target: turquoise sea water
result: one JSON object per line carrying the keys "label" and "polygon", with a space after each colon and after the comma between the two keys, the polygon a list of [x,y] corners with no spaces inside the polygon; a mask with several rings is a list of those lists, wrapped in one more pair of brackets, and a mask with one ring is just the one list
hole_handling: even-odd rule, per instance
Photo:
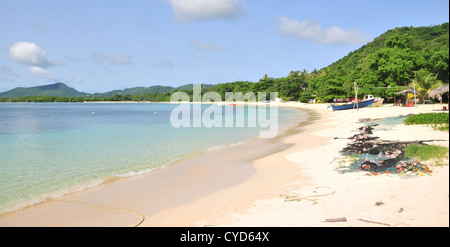
{"label": "turquoise sea water", "polygon": [[[206,128],[174,128],[170,123],[170,113],[178,104],[102,103],[6,103],[0,105],[0,213],[9,212],[72,192],[78,191],[98,185],[111,178],[131,176],[147,172],[165,166],[178,159],[208,150],[246,141],[259,136],[260,127]],[[278,108],[279,123],[291,123],[300,121],[305,117],[296,109]],[[206,109],[209,105],[202,105],[202,111]],[[223,112],[223,117],[230,113]]]}

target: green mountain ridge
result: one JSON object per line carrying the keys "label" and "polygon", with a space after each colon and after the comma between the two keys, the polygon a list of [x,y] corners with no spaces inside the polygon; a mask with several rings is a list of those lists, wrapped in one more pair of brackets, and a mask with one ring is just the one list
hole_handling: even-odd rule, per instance
{"label": "green mountain ridge", "polygon": [[150,93],[159,93],[170,92],[174,90],[176,88],[173,88],[175,87],[155,85],[157,86],[143,87],[138,87],[128,88],[121,90],[113,90],[108,92],[102,93],[95,93],[91,95],[94,97],[111,97],[115,95],[136,95]]}
{"label": "green mountain ridge", "polygon": [[88,93],[80,92],[70,87],[63,83],[55,83],[46,85],[30,87],[27,88],[23,87],[18,87],[8,91],[0,93],[0,98],[11,98],[29,96],[49,96],[70,97],[74,97],[85,96],[89,95]]}
{"label": "green mountain ridge", "polygon": [[[80,92],[70,87],[63,83],[55,83],[46,85],[24,88],[26,87],[18,87],[8,91],[0,93],[0,98],[13,98],[31,96],[46,96],[69,97],[102,97],[107,98],[112,97],[115,95],[135,95],[161,93],[171,92],[176,90],[180,91],[185,90],[192,90],[192,84],[189,84],[178,87],[164,86],[158,85],[147,87],[138,87],[128,88],[121,90],[114,90],[103,93],[97,93],[89,94],[91,93]],[[210,88],[216,86],[212,85],[206,84],[201,86],[205,88]]]}

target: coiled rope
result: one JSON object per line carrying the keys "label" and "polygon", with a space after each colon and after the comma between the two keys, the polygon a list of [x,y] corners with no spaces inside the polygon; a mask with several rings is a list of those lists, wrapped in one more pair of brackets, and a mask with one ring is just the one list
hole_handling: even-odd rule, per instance
{"label": "coiled rope", "polygon": [[75,203],[87,205],[92,207],[110,210],[116,211],[123,212],[140,216],[141,218],[141,220],[135,225],[132,227],[137,227],[142,224],[145,220],[145,216],[142,214],[138,212],[126,209],[116,208],[101,206],[85,202],[78,201],[60,200],[56,200],[54,201],[70,203]]}
{"label": "coiled rope", "polygon": [[325,188],[328,189],[332,190],[332,192],[321,194],[316,194],[318,195],[312,194],[314,195],[309,195],[305,196],[299,193],[294,193],[282,194],[278,195],[283,198],[285,202],[298,202],[304,200],[306,200],[312,202],[312,205],[314,205],[318,203],[319,198],[316,197],[319,197],[328,196],[336,193],[336,191],[329,187],[323,186],[317,186],[319,187],[315,187],[314,190],[323,189]]}

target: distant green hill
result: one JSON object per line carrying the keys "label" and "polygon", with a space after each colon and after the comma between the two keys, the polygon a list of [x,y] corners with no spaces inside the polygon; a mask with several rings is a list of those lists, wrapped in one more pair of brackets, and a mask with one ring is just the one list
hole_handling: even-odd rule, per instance
{"label": "distant green hill", "polygon": [[[121,90],[115,90],[103,93],[98,93],[92,94],[92,97],[112,97],[115,95],[132,95],[130,96],[136,95],[149,94],[160,93],[160,94],[164,93],[169,92],[169,93],[175,90],[180,91],[187,90],[191,90],[193,89],[192,84],[187,84],[176,88],[169,86],[164,86],[158,85],[147,87],[137,87],[129,88]],[[202,83],[202,88],[210,88],[216,86],[207,84],[203,85]]]}
{"label": "distant green hill", "polygon": [[[112,97],[115,95],[136,95],[149,94],[171,92],[175,90],[192,90],[192,84],[188,84],[180,87],[162,86],[159,85],[147,87],[137,87],[129,88],[121,90],[113,90],[108,92],[102,93],[96,93],[92,94],[81,92],[69,87],[63,83],[56,83],[47,85],[31,87],[27,88],[22,87],[18,87],[8,91],[0,93],[0,98],[13,98],[31,96],[48,96],[71,97],[76,97],[80,96],[87,97],[100,97],[107,98]],[[204,88],[210,88],[216,85],[208,85],[206,84],[201,86]]]}
{"label": "distant green hill", "polygon": [[0,98],[11,98],[29,96],[51,96],[68,97],[72,97],[85,96],[89,95],[88,93],[80,92],[74,89],[69,87],[63,83],[57,83],[53,84],[32,87],[26,88],[22,87],[18,87],[8,91],[0,93]]}
{"label": "distant green hill", "polygon": [[159,86],[143,87],[139,87],[129,88],[121,90],[113,90],[108,92],[102,93],[96,93],[91,96],[95,97],[111,97],[115,95],[137,95],[149,93],[154,93],[158,92],[159,93],[170,92],[175,88],[168,86],[161,86],[157,85]]}
{"label": "distant green hill", "polygon": [[[193,84],[186,84],[188,85],[184,85],[176,88],[174,90],[182,91],[189,90],[193,90]],[[202,89],[205,89],[212,88],[216,87],[216,85],[208,84],[201,84]]]}

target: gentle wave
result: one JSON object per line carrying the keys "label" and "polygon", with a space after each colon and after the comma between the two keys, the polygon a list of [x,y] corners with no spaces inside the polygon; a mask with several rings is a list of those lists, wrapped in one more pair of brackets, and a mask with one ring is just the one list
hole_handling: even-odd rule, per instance
{"label": "gentle wave", "polygon": [[70,194],[83,191],[89,189],[99,186],[105,183],[106,180],[102,179],[97,180],[93,181],[74,186],[68,188],[64,188],[60,190],[53,192],[41,195],[28,199],[24,200],[20,198],[16,200],[12,201],[0,206],[0,214],[6,214],[11,213],[17,211],[46,202],[53,200],[58,199]]}
{"label": "gentle wave", "polygon": [[132,171],[114,176],[114,177],[125,178],[137,176],[145,174],[161,169],[170,165],[184,158],[177,158],[172,161],[167,163],[167,164],[157,167],[154,167],[145,169],[138,171]]}
{"label": "gentle wave", "polygon": [[253,140],[252,138],[251,140],[239,142],[231,144],[217,146],[211,147],[206,149],[205,151],[212,151],[224,149],[229,147],[238,146],[236,145],[241,145],[248,142],[249,141]]}

